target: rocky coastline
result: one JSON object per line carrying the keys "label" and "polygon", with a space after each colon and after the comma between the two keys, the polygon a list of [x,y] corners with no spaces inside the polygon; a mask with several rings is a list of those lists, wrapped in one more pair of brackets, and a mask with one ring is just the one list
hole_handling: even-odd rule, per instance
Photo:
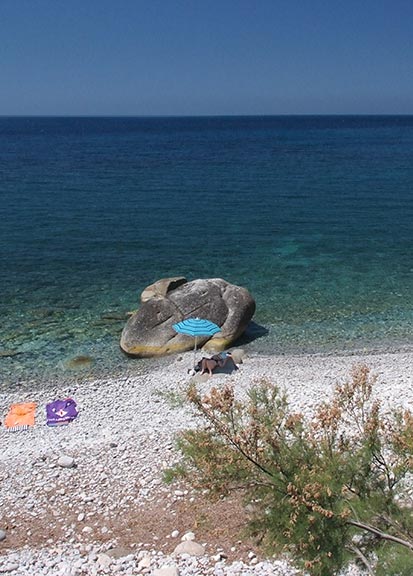
{"label": "rocky coastline", "polygon": [[[0,425],[0,574],[70,576],[85,574],[151,574],[155,576],[224,575],[292,575],[298,573],[285,558],[266,558],[257,545],[242,532],[247,515],[237,498],[211,505],[205,495],[196,493],[187,486],[163,483],[163,471],[180,458],[174,447],[174,437],[180,430],[196,424],[196,418],[181,399],[190,377],[188,373],[192,363],[192,353],[167,358],[143,373],[97,380],[89,379],[69,385],[63,382],[33,389],[27,386],[0,393],[0,418],[2,422],[11,403],[33,401],[38,403],[35,427],[23,432],[9,433]],[[413,408],[413,352],[394,352],[339,355],[273,356],[246,356],[238,371],[228,374],[216,374],[211,378],[203,377],[198,384],[204,389],[231,381],[240,395],[255,381],[265,376],[286,390],[291,405],[307,413],[321,400],[333,392],[335,384],[347,378],[353,365],[364,363],[378,376],[376,393],[385,405]],[[75,398],[79,408],[79,417],[67,427],[47,428],[44,407],[49,400],[69,396]],[[348,574],[359,574],[354,566]]]}

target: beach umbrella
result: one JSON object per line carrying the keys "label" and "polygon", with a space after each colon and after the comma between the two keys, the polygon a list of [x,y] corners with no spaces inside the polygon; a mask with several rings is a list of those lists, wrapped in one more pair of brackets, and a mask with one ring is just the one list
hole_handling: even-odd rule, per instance
{"label": "beach umbrella", "polygon": [[197,338],[204,336],[212,336],[217,332],[221,331],[220,327],[211,321],[206,319],[196,318],[189,318],[184,320],[173,325],[173,329],[178,333],[191,336],[195,338],[194,353],[194,368],[195,366],[195,357],[197,346]]}

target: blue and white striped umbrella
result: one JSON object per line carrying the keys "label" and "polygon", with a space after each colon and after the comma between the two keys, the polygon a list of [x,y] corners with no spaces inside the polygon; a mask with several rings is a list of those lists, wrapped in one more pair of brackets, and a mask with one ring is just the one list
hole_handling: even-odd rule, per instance
{"label": "blue and white striped umbrella", "polygon": [[211,321],[206,319],[196,318],[189,318],[177,323],[172,326],[175,331],[182,334],[191,336],[195,338],[194,355],[194,367],[195,365],[195,356],[197,345],[197,336],[212,336],[217,332],[221,331],[220,327]]}
{"label": "blue and white striped umbrella", "polygon": [[198,318],[189,318],[184,320],[173,325],[174,330],[179,333],[195,337],[200,336],[211,336],[220,331],[220,327],[214,323],[206,319]]}

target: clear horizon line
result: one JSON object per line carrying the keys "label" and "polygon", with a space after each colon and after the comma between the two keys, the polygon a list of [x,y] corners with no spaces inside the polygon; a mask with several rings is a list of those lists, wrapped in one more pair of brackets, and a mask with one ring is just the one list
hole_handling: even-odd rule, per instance
{"label": "clear horizon line", "polygon": [[378,117],[408,117],[413,116],[413,113],[283,113],[275,114],[271,113],[243,114],[0,114],[0,118],[203,118],[242,118],[285,117]]}

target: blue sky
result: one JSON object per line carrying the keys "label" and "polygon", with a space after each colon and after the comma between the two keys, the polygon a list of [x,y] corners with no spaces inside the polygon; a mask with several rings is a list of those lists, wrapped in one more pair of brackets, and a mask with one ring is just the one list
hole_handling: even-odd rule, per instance
{"label": "blue sky", "polygon": [[117,0],[0,0],[0,115],[137,115],[260,114],[413,114],[413,1],[405,0]]}

